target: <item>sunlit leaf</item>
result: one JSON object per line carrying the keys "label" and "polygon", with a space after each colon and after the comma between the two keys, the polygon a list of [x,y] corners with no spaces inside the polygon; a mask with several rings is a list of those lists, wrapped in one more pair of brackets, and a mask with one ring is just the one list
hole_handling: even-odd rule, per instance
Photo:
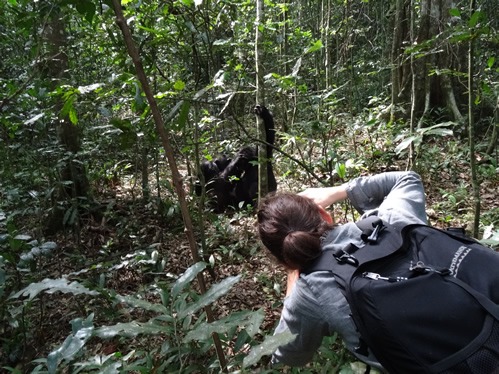
{"label": "sunlit leaf", "polygon": [[398,154],[400,153],[408,147],[411,146],[409,145],[419,137],[417,136],[410,136],[406,138],[395,148],[395,153]]}
{"label": "sunlit leaf", "polygon": [[183,318],[188,315],[196,312],[200,309],[212,303],[220,297],[226,294],[232,287],[236,283],[241,279],[241,275],[229,277],[218,283],[214,285],[194,303],[187,304],[186,308],[178,312],[178,317]]}
{"label": "sunlit leaf", "polygon": [[89,85],[85,86],[79,86],[78,88],[78,92],[79,90],[80,94],[85,94],[91,92],[92,92],[103,86],[103,84],[101,83],[97,83]]}
{"label": "sunlit leaf", "polygon": [[118,323],[114,325],[110,326],[106,326],[100,327],[95,329],[94,335],[104,339],[108,339],[117,336],[130,337],[134,337],[141,334],[150,335],[155,335],[160,334],[169,333],[171,329],[167,326],[163,326],[159,324],[152,321],[149,321],[145,323],[133,321],[126,323]]}
{"label": "sunlit leaf", "polygon": [[17,235],[13,238],[16,240],[26,241],[31,240],[32,237],[28,235],[22,234],[18,234],[20,235]]}
{"label": "sunlit leaf", "polygon": [[45,279],[42,281],[37,283],[33,283],[29,285],[25,288],[13,295],[11,298],[28,297],[28,300],[31,300],[39,294],[39,293],[44,292],[51,294],[59,291],[63,293],[71,293],[75,295],[81,294],[96,295],[100,294],[85,287],[79,283],[74,281],[70,283],[67,279],[63,278],[58,279]]}
{"label": "sunlit leaf", "polygon": [[168,309],[162,305],[161,304],[151,303],[147,301],[135,298],[131,296],[117,296],[116,299],[123,303],[127,304],[133,307],[164,314],[168,313]]}
{"label": "sunlit leaf", "polygon": [[302,57],[298,58],[292,70],[292,76],[295,77],[297,76],[301,66],[302,62]]}
{"label": "sunlit leaf", "polygon": [[68,114],[69,116],[70,122],[74,125],[76,125],[78,122],[78,118],[77,113],[74,107],[71,107]]}
{"label": "sunlit leaf", "polygon": [[198,273],[205,269],[207,265],[205,262],[198,262],[187,269],[181,277],[179,277],[172,288],[172,296],[173,298],[177,297],[180,292],[196,277]]}
{"label": "sunlit leaf", "polygon": [[79,318],[71,321],[72,325],[73,334],[67,337],[60,347],[49,354],[47,358],[47,366],[49,373],[57,373],[57,367],[61,361],[65,359],[70,360],[75,356],[92,336],[93,330],[93,313],[85,320]]}
{"label": "sunlit leaf", "polygon": [[180,91],[184,89],[186,85],[185,82],[181,81],[182,80],[177,80],[174,84],[174,89],[178,91]]}
{"label": "sunlit leaf", "polygon": [[204,322],[188,333],[184,339],[184,342],[188,342],[193,340],[200,341],[206,340],[214,333],[225,334],[235,327],[245,328],[249,336],[253,336],[257,333],[264,318],[264,313],[262,309],[255,312],[251,311],[236,312],[218,321],[212,322],[213,323]]}
{"label": "sunlit leaf", "polygon": [[451,129],[441,128],[435,128],[437,129],[432,129],[425,132],[425,135],[432,135],[447,136],[451,136],[453,135],[453,131]]}
{"label": "sunlit leaf", "polygon": [[306,49],[305,54],[314,52],[319,50],[324,47],[323,46],[322,39],[321,41],[320,39],[315,42],[308,48]]}
{"label": "sunlit leaf", "polygon": [[41,114],[38,114],[28,120],[24,122],[25,125],[29,125],[35,122],[39,119],[43,117],[44,115],[44,113],[39,113]]}
{"label": "sunlit leaf", "polygon": [[288,331],[288,330],[281,333],[275,335],[269,336],[265,339],[263,343],[257,346],[253,347],[243,361],[243,367],[246,368],[259,362],[260,358],[264,356],[273,354],[278,347],[286,344],[294,340],[296,335]]}

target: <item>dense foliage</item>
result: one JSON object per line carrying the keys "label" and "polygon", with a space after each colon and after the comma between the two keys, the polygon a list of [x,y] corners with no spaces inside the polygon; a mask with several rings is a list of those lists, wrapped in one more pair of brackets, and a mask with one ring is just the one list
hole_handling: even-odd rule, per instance
{"label": "dense foliage", "polygon": [[[499,42],[497,8],[494,0],[464,2],[432,1],[326,1],[264,2],[264,19],[256,25],[256,4],[251,1],[154,0],[150,1],[121,0],[122,8],[173,149],[166,147],[123,37],[115,21],[115,4],[107,0],[8,0],[0,3],[0,158],[0,368],[14,372],[203,372],[267,370],[268,354],[290,336],[271,336],[282,305],[284,273],[262,252],[254,234],[252,208],[214,216],[203,198],[192,193],[199,163],[259,141],[252,108],[255,104],[257,71],[263,72],[263,88],[258,85],[258,94],[273,113],[278,129],[273,162],[280,190],[298,191],[306,186],[339,184],[361,174],[410,168],[420,172],[428,191],[428,213],[431,223],[440,226],[462,226],[489,245],[497,246],[499,234],[498,187],[499,70],[496,53]],[[362,365],[350,357],[337,336],[327,338],[310,367],[289,372],[362,372]],[[178,165],[201,261],[193,260],[184,232],[185,217],[172,171]],[[338,222],[355,215],[347,204],[333,208]],[[172,155],[176,166],[164,158]],[[256,27],[262,35],[256,42]]]}

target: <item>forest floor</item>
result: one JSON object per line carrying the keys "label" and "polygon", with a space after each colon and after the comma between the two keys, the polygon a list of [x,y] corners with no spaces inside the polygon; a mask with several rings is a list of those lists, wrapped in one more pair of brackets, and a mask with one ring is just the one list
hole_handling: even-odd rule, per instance
{"label": "forest floor", "polygon": [[[154,281],[172,282],[192,264],[190,252],[179,213],[164,212],[161,207],[151,203],[144,204],[141,199],[132,199],[124,186],[114,186],[114,191],[107,201],[108,209],[101,221],[84,221],[78,236],[71,232],[51,239],[57,243],[59,247],[56,254],[39,262],[37,271],[46,278],[57,278],[69,274],[69,279],[86,280],[91,283],[105,282],[106,288],[122,295],[141,293]],[[262,249],[255,235],[253,214],[237,212],[232,214],[208,217],[206,227],[206,239],[209,250],[205,257],[213,256],[215,272],[205,273],[209,285],[230,276],[242,274],[242,278],[228,294],[218,300],[214,307],[216,317],[220,318],[236,311],[264,309],[266,316],[260,330],[271,333],[279,317],[285,288],[285,273]],[[96,326],[147,318],[137,310],[128,315],[119,306],[96,301],[86,296],[65,294],[61,297],[59,293],[42,296],[40,308],[35,312],[40,314],[32,341],[23,354],[24,362],[40,357],[47,357],[49,352],[60,345],[71,331],[70,321],[77,317],[85,318],[91,313],[95,313],[94,322]],[[465,226],[469,232],[471,225],[469,210],[470,188],[468,173],[463,171],[453,173],[443,170],[440,174],[423,177],[427,195],[427,210],[431,224],[438,226]],[[125,352],[141,344],[140,339],[97,341],[86,347],[91,351],[102,354],[121,350]],[[499,203],[497,196],[499,181],[482,183],[482,208],[494,217],[499,217]],[[149,271],[143,272],[139,263],[135,260],[137,251],[149,251],[155,249],[165,261],[164,271],[160,273]],[[335,209],[335,216],[345,220],[344,206],[339,204]],[[0,351],[0,362],[6,359]],[[499,222],[494,222],[497,230]]]}

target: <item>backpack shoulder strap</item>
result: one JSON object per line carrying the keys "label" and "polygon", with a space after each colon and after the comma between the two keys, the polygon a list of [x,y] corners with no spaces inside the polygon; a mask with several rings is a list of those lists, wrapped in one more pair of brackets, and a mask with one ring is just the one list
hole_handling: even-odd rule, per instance
{"label": "backpack shoulder strap", "polygon": [[499,322],[499,305],[494,303],[494,302],[480,292],[477,291],[467,284],[458,278],[451,276],[446,278],[449,281],[461,287],[475,298],[482,306],[485,309]]}
{"label": "backpack shoulder strap", "polygon": [[335,275],[343,279],[348,279],[358,266],[365,262],[383,258],[395,252],[403,244],[403,237],[400,229],[385,222],[376,216],[370,216],[355,223],[362,232],[361,237],[366,244],[364,247],[359,248],[351,243],[344,248],[338,251],[328,250],[324,251],[313,263],[301,272],[307,274],[317,271],[334,271]]}

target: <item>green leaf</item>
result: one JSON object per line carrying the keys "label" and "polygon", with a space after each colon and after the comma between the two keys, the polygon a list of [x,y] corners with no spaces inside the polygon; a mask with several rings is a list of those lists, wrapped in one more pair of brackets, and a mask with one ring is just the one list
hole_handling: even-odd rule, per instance
{"label": "green leaf", "polygon": [[410,144],[418,138],[421,136],[410,136],[406,138],[395,148],[395,153],[398,154],[399,154],[404,150],[410,146]]}
{"label": "green leaf", "polygon": [[182,80],[177,80],[174,84],[174,89],[178,91],[180,91],[184,89],[186,85],[185,82],[181,81]]}
{"label": "green leaf", "polygon": [[212,303],[220,297],[226,294],[232,287],[236,283],[241,279],[241,275],[229,277],[225,279],[219,283],[212,286],[205,294],[201,295],[199,299],[195,302],[187,305],[185,309],[178,311],[178,317],[183,318],[190,314],[194,313],[200,309]]}
{"label": "green leaf", "polygon": [[295,77],[297,76],[299,71],[302,64],[302,57],[298,58],[292,70],[292,76]]}
{"label": "green leaf", "polygon": [[92,23],[93,18],[96,12],[96,7],[93,1],[89,0],[77,0],[73,2],[75,5],[78,12],[83,15],[86,20],[90,23]]}
{"label": "green leaf", "polygon": [[100,294],[85,287],[79,283],[75,281],[68,283],[69,281],[63,277],[58,279],[45,279],[42,281],[37,283],[33,283],[29,285],[25,288],[10,297],[12,298],[16,298],[28,296],[28,300],[31,300],[39,294],[39,293],[44,292],[51,294],[59,291],[63,293],[71,293],[75,295],[81,294],[96,295]]}
{"label": "green leaf", "polygon": [[26,241],[31,240],[32,237],[28,235],[23,234],[19,234],[14,237],[15,241],[16,240]]}
{"label": "green leaf", "polygon": [[115,298],[121,302],[131,306],[135,308],[140,308],[148,311],[152,311],[157,313],[166,314],[168,313],[168,309],[160,304],[156,304],[130,296],[123,296],[119,295]]}
{"label": "green leaf", "polygon": [[461,17],[461,13],[459,9],[453,8],[449,10],[450,15],[454,17]]}
{"label": "green leaf", "polygon": [[47,367],[50,374],[57,372],[57,367],[62,360],[71,360],[81,349],[92,336],[93,330],[93,313],[85,320],[79,318],[72,321],[71,320],[73,332],[70,336],[68,336],[60,347],[49,354],[47,358]]}
{"label": "green leaf", "polygon": [[77,125],[78,123],[78,118],[77,113],[74,107],[71,107],[69,111],[69,118],[71,122],[73,125]]}
{"label": "green leaf", "polygon": [[305,54],[314,52],[323,48],[322,39],[321,41],[320,39],[315,42],[308,48],[305,50]]}
{"label": "green leaf", "polygon": [[188,120],[188,115],[190,110],[191,102],[187,100],[183,102],[178,119],[178,125],[180,129],[184,129],[186,125]]}
{"label": "green leaf", "polygon": [[492,68],[495,62],[495,57],[491,57],[487,60],[487,64],[488,68]]}
{"label": "green leaf", "polygon": [[198,262],[187,269],[181,277],[179,277],[172,288],[172,298],[176,298],[181,291],[197,276],[197,274],[205,269],[207,265],[205,262]]}
{"label": "green leaf", "polygon": [[478,23],[483,17],[484,16],[483,12],[479,11],[475,11],[472,15],[468,23],[469,27],[471,28],[475,27]]}
{"label": "green leaf", "polygon": [[79,86],[78,88],[78,92],[83,95],[94,91],[103,86],[103,83],[95,83],[90,85],[84,86]]}
{"label": "green leaf", "polygon": [[425,135],[432,135],[447,136],[451,136],[453,135],[453,131],[451,129],[441,128],[435,128],[437,129],[432,129],[425,132]]}
{"label": "green leaf", "polygon": [[149,321],[145,323],[133,321],[126,323],[118,323],[114,325],[110,326],[105,326],[95,329],[94,335],[99,337],[103,339],[107,339],[112,338],[116,336],[131,337],[135,337],[140,334],[151,335],[164,334],[168,334],[172,332],[170,327],[161,325],[153,321]]}
{"label": "green leaf", "polygon": [[257,346],[253,347],[243,361],[243,368],[246,368],[257,363],[263,355],[269,355],[273,354],[278,347],[289,343],[295,339],[296,334],[292,334],[289,330],[284,331],[284,332],[270,336],[265,339],[263,343]]}
{"label": "green leaf", "polygon": [[335,166],[335,170],[339,178],[344,179],[346,178],[346,165],[343,163],[336,163]]}
{"label": "green leaf", "polygon": [[188,333],[184,339],[185,344],[193,340],[200,341],[204,341],[210,338],[213,333],[225,334],[237,326],[246,329],[249,336],[254,336],[259,331],[259,327],[264,319],[264,313],[262,309],[257,310],[259,311],[248,311],[236,312],[220,320],[210,323],[204,322]]}

